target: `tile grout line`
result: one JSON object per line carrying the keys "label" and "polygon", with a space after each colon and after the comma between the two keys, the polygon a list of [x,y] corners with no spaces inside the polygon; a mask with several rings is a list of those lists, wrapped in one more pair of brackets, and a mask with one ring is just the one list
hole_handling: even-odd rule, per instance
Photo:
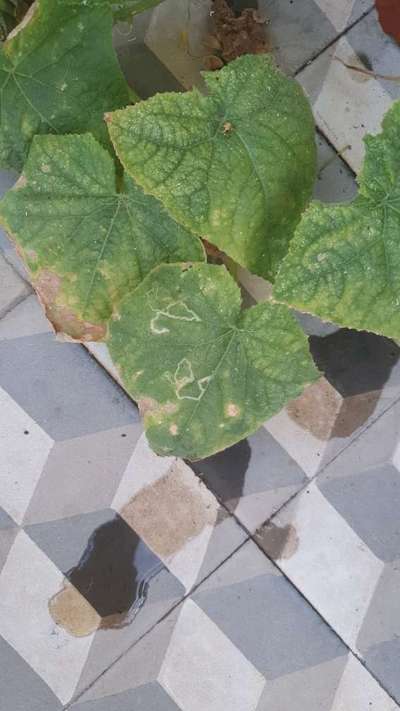
{"label": "tile grout line", "polygon": [[[345,167],[351,174],[353,179],[357,182],[357,174],[354,170],[346,160],[344,156],[345,152],[344,151],[340,152],[334,144],[328,137],[320,126],[316,124],[316,133],[320,135],[334,152],[336,157],[343,163]],[[324,168],[318,172],[323,172]],[[323,204],[328,204],[327,202]]]}
{"label": "tile grout line", "polygon": [[0,322],[7,316],[11,313],[27,299],[31,296],[33,292],[32,291],[29,293],[27,293],[18,297],[16,297],[14,301],[0,313]]}
{"label": "tile grout line", "polygon": [[283,576],[297,592],[301,597],[314,611],[324,623],[349,651],[351,655],[357,659],[372,678],[376,681],[379,686],[392,700],[396,704],[396,709],[400,709],[399,703],[395,698],[385,687],[381,681],[368,667],[364,660],[357,651],[353,650],[350,646],[335,629],[324,616],[306,596],[301,590],[284,571],[283,571],[275,560],[271,559],[263,549],[258,541],[251,536],[250,536],[257,547]]}
{"label": "tile grout line", "polygon": [[161,617],[133,643],[114,660],[89,684],[75,697],[72,698],[67,704],[62,707],[64,711],[66,711],[74,706],[85,693],[90,689],[116,664],[122,659],[138,644],[154,630],[160,623],[164,621],[181,605],[192,596],[201,585],[213,575],[249,541],[249,536],[239,544],[231,553],[203,578],[198,582],[169,610]]}
{"label": "tile grout line", "polygon": [[323,48],[319,50],[309,59],[304,62],[299,68],[295,70],[292,76],[295,78],[303,71],[307,68],[325,52],[341,39],[358,24],[362,21],[375,9],[374,3],[369,9],[365,11],[362,15],[336,35],[335,38],[328,42],[328,44]]}
{"label": "tile grout line", "polygon": [[[311,607],[317,615],[346,648],[352,656],[356,658],[362,665],[370,676],[376,681],[379,686],[395,703],[396,709],[400,709],[400,704],[388,690],[384,686],[378,677],[370,670],[362,657],[354,650],[350,646],[335,629],[324,616],[306,596],[274,559],[270,558],[253,533],[236,517],[235,513],[229,512],[248,536],[243,545],[251,540],[256,545],[259,550],[297,592],[307,605]],[[271,522],[279,513],[285,507],[308,487],[304,486],[295,493],[274,512],[259,528]],[[323,469],[308,481],[308,485],[323,471]],[[239,546],[232,555],[236,553],[242,546]],[[371,426],[381,417],[379,415]],[[396,401],[400,400],[400,396]],[[364,432],[369,428],[365,428]],[[389,408],[384,411],[387,412]],[[226,560],[232,556],[230,555]],[[226,508],[224,504],[222,504]]]}

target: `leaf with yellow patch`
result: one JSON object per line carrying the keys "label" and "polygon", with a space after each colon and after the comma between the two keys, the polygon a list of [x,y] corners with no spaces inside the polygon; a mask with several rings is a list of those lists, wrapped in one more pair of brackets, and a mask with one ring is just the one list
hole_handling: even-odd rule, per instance
{"label": "leaf with yellow patch", "polygon": [[305,386],[317,378],[318,374],[310,356],[306,337],[286,307],[265,302],[242,312],[240,289],[223,266],[200,264],[191,266],[170,264],[158,267],[149,274],[134,292],[125,297],[110,324],[108,343],[110,351],[129,393],[139,402],[150,444],[158,454],[197,459],[211,455],[254,432],[264,421],[282,408],[288,400],[299,395]]}
{"label": "leaf with yellow patch", "polygon": [[32,139],[35,134],[53,133],[57,134],[90,131],[102,142],[107,143],[108,139],[103,119],[104,112],[125,106],[130,103],[129,89],[120,69],[112,44],[112,11],[108,2],[94,7],[85,2],[73,3],[69,0],[36,0],[22,22],[8,38],[0,50],[0,109],[1,113],[0,134],[0,165],[18,170],[22,168]]}
{"label": "leaf with yellow patch", "polygon": [[302,218],[278,275],[273,294],[277,300],[343,326],[375,332],[400,341],[400,102],[395,102],[384,119],[382,134],[366,137],[366,158],[359,179],[359,193],[353,202],[327,206],[315,201]]}
{"label": "leaf with yellow patch", "polygon": [[164,261],[204,261],[204,252],[201,242],[173,220],[157,200],[147,195],[129,178],[125,176],[118,191],[114,161],[90,134],[82,136],[39,136],[35,138],[22,177],[14,189],[8,192],[0,204],[0,220],[13,238],[29,270],[33,284],[55,329],[77,340],[99,340],[104,337],[106,325],[115,305],[125,294],[134,289],[151,269]]}
{"label": "leaf with yellow patch", "polygon": [[218,247],[238,263],[265,278],[272,279],[286,250],[302,211],[310,199],[315,177],[315,129],[310,106],[300,86],[277,69],[271,58],[265,55],[246,55],[234,61],[218,72],[205,72],[204,77],[209,93],[205,97],[195,89],[185,94],[173,93],[160,94],[107,117],[111,138],[117,153],[127,172],[148,192],[159,198],[173,216],[189,229]]}

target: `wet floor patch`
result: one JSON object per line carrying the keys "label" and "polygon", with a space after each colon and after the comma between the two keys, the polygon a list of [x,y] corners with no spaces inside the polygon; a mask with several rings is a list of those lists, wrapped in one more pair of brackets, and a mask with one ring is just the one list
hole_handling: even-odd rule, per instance
{"label": "wet floor patch", "polygon": [[123,627],[131,622],[145,602],[151,579],[163,569],[164,565],[122,517],[117,514],[110,520],[98,527],[90,537],[86,547],[77,565],[66,573],[66,584],[49,602],[49,610],[55,622],[77,636],[89,634],[98,628],[106,629]]}
{"label": "wet floor patch", "polygon": [[134,528],[159,556],[165,559],[183,549],[187,542],[199,535],[207,525],[214,526],[217,519],[219,507],[215,498],[184,464],[177,462],[167,474],[149,486],[145,487],[134,496],[121,510],[121,516]]}
{"label": "wet floor patch", "polygon": [[324,378],[318,381],[307,388],[302,395],[288,403],[287,410],[288,416],[301,427],[309,432],[318,439],[322,441],[327,441],[330,437],[343,401],[342,398],[332,385]]}
{"label": "wet floor patch", "polygon": [[295,528],[290,524],[281,527],[271,521],[261,527],[257,532],[255,537],[267,555],[274,560],[287,559],[296,553],[299,543],[299,539]]}

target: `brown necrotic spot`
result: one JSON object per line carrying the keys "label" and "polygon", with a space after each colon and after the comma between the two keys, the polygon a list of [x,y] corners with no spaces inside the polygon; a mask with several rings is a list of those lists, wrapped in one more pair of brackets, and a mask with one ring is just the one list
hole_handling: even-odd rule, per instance
{"label": "brown necrotic spot", "polygon": [[240,408],[235,403],[231,402],[226,405],[225,410],[225,414],[229,417],[237,417],[240,413]]}
{"label": "brown necrotic spot", "polygon": [[61,302],[61,295],[62,281],[59,275],[49,270],[41,270],[37,276],[33,284],[47,317],[53,326],[56,333],[61,333],[76,341],[99,341],[104,339],[106,334],[106,328],[104,324],[95,324],[80,318],[66,305]]}
{"label": "brown necrotic spot", "polygon": [[169,415],[174,414],[177,410],[177,405],[172,402],[167,402],[163,404],[160,403],[156,400],[150,397],[140,397],[138,400],[138,405],[140,413],[143,417],[146,416],[151,416],[156,418],[161,421],[165,415]]}

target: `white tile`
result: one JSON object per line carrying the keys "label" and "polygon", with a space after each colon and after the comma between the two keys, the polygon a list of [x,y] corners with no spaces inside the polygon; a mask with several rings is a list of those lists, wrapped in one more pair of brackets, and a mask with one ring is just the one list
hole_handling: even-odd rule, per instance
{"label": "white tile", "polygon": [[238,649],[193,601],[188,600],[184,604],[172,637],[158,680],[167,692],[183,711],[255,711],[265,684],[265,679]]}
{"label": "white tile", "polygon": [[161,457],[155,454],[151,449],[149,445],[145,433],[139,439],[116,492],[113,500],[111,506],[114,510],[119,511],[126,505],[128,501],[144,487],[152,484],[162,477],[166,475],[177,459],[170,457]]}
{"label": "white tile", "polygon": [[350,655],[335,696],[331,711],[398,711],[399,707],[387,694],[357,659],[352,655]]}
{"label": "white tile", "polygon": [[330,0],[314,0],[331,22],[337,31],[341,32],[347,25],[352,12],[355,0],[337,0],[333,2]]}
{"label": "white tile", "polygon": [[362,66],[353,49],[346,39],[342,38],[335,47],[329,49],[297,76],[307,94],[315,94],[315,87],[321,82],[321,73],[325,72],[326,62],[331,61],[318,96],[314,102],[313,109],[316,122],[322,131],[340,152],[349,144],[351,148],[343,153],[343,157],[356,173],[360,170],[365,152],[363,138],[366,133],[378,133],[384,115],[392,103],[392,99],[376,79],[351,71],[334,57],[338,57],[347,63]]}
{"label": "white tile", "polygon": [[0,387],[0,504],[17,523],[21,524],[54,442],[8,394]]}
{"label": "white tile", "polygon": [[207,524],[197,536],[188,540],[182,548],[182,549],[172,556],[164,560],[167,567],[180,581],[185,587],[186,592],[189,592],[197,580],[200,571],[207,553],[207,551],[213,532],[213,525]]}
{"label": "white tile", "polygon": [[50,687],[63,704],[70,700],[75,689],[92,643],[93,635],[78,638],[70,635],[55,623],[51,617],[48,608],[49,601],[62,587],[64,578],[62,574],[48,558],[24,532],[20,530],[0,575],[0,633]]}
{"label": "white tile", "polygon": [[275,561],[281,569],[351,648],[355,649],[358,635],[385,564],[377,558],[321,493],[313,481],[304,493],[297,497],[274,519],[274,523],[279,526],[290,524],[294,528],[298,541],[298,547],[291,557]]}

